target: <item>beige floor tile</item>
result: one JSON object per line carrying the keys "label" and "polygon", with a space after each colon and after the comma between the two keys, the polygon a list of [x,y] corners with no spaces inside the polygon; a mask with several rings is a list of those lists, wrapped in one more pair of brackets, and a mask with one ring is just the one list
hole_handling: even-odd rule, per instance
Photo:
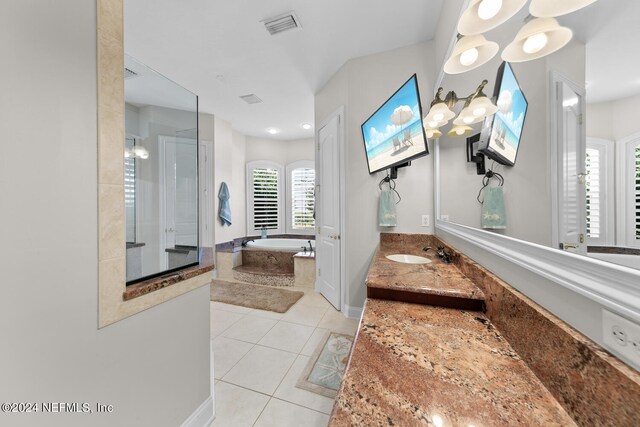
{"label": "beige floor tile", "polygon": [[223,332],[222,336],[252,343],[256,343],[278,322],[274,320],[251,316],[252,315],[246,315]]}
{"label": "beige floor tile", "polygon": [[246,307],[229,304],[219,302],[215,301],[211,301],[211,307],[216,310],[228,311],[242,314],[246,314],[254,310],[253,309]]}
{"label": "beige floor tile", "polygon": [[283,316],[282,320],[288,322],[311,326],[317,326],[320,321],[327,310],[327,308],[311,306],[310,305],[296,304]]}
{"label": "beige floor tile", "polygon": [[279,321],[257,344],[291,352],[298,354],[302,349],[314,331],[314,327]]}
{"label": "beige floor tile", "polygon": [[316,328],[307,342],[301,351],[300,354],[307,356],[311,356],[315,351],[320,344],[322,340],[329,331],[328,329]]}
{"label": "beige floor tile", "polygon": [[265,347],[257,345],[252,348],[221,380],[269,395],[272,395],[284,377],[296,358],[295,354],[288,352]]}
{"label": "beige floor tile", "polygon": [[218,336],[228,328],[244,317],[243,314],[229,312],[227,311],[215,310],[211,310],[211,314],[210,318],[211,328],[210,327],[212,337]]}
{"label": "beige floor tile", "polygon": [[284,315],[284,313],[279,313],[271,311],[262,310],[256,309],[252,309],[248,314],[252,315],[252,316],[265,318],[275,320],[281,320]]}
{"label": "beige floor tile", "polygon": [[213,339],[214,367],[214,378],[219,379],[223,377],[255,344],[219,336]]}
{"label": "beige floor tile", "polygon": [[220,381],[215,384],[215,395],[216,417],[213,426],[220,427],[235,427],[252,426],[269,400],[269,396],[262,394]]}
{"label": "beige floor tile", "polygon": [[333,309],[329,309],[318,324],[317,326],[321,328],[328,329],[333,332],[343,333],[344,334],[355,335],[358,325],[358,320],[348,318],[340,312]]}
{"label": "beige floor tile", "polygon": [[323,308],[328,308],[332,305],[319,293],[315,292],[307,292],[296,304],[310,305]]}
{"label": "beige floor tile", "polygon": [[325,414],[287,402],[272,397],[254,425],[256,427],[322,427],[328,425],[329,416]]}
{"label": "beige floor tile", "polygon": [[330,414],[333,406],[334,400],[330,398],[299,388],[295,386],[297,382],[302,375],[311,357],[299,355],[276,391],[273,396],[285,401],[303,406],[326,414]]}

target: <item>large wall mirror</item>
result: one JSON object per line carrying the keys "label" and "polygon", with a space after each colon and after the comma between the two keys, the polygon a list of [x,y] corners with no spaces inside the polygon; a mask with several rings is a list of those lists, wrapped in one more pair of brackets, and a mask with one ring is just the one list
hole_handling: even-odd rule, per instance
{"label": "large wall mirror", "polygon": [[[444,220],[632,268],[640,270],[640,119],[640,80],[636,54],[640,40],[640,28],[636,22],[640,12],[640,1],[609,0],[597,2],[586,8],[557,18],[560,24],[573,30],[573,40],[558,52],[536,60],[510,64],[528,105],[515,165],[508,167],[485,157],[484,169],[499,173],[490,178],[478,173],[481,168],[474,160],[474,140],[466,140],[481,132],[484,123],[470,124],[469,135],[451,137],[447,135],[452,124],[440,128],[443,134],[439,140],[440,216]],[[497,73],[502,61],[499,54],[482,67],[460,74],[445,74],[441,84],[445,93],[453,89],[461,98],[473,92],[484,79],[489,81],[483,91],[490,97],[494,94]],[[510,43],[527,18],[528,6],[500,27],[485,33],[486,38],[498,43],[502,49]],[[505,119],[511,122],[505,131],[498,134],[498,143],[507,144],[522,118],[519,111]]]}
{"label": "large wall mirror", "polygon": [[127,261],[126,269],[127,285],[165,273],[198,264],[198,101],[197,96],[131,57],[125,55],[125,145],[124,166]]}

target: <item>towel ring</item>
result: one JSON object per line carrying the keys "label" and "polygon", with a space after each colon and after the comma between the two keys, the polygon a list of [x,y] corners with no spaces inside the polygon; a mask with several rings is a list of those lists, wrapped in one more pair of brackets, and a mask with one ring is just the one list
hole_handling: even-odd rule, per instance
{"label": "towel ring", "polygon": [[387,176],[380,181],[379,184],[379,188],[382,192],[382,186],[385,182],[389,185],[389,189],[395,192],[395,193],[398,197],[398,202],[397,200],[396,205],[399,204],[402,199],[399,193],[396,189],[396,184],[395,180],[391,178],[388,171],[387,172]]}
{"label": "towel ring", "polygon": [[499,186],[503,186],[504,184],[504,178],[500,173],[494,172],[490,169],[485,173],[485,174],[482,181],[483,182],[483,186],[482,187],[479,191],[477,196],[477,200],[481,205],[484,201],[479,200],[483,190],[488,186],[491,179],[495,177],[498,181],[499,182]]}

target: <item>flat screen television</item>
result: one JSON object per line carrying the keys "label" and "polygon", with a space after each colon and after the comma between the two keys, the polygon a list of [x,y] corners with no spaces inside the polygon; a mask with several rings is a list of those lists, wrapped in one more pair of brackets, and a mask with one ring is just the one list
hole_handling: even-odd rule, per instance
{"label": "flat screen television", "polygon": [[426,135],[424,130],[422,118],[422,109],[416,75],[415,74],[405,83],[377,110],[361,125],[369,172],[370,174],[387,169],[402,166],[414,159],[429,154]]}
{"label": "flat screen television", "polygon": [[528,103],[523,93],[511,67],[507,62],[503,62],[498,70],[494,92],[494,99],[499,110],[492,116],[487,117],[484,122],[478,151],[501,164],[511,166],[515,165],[528,106]]}

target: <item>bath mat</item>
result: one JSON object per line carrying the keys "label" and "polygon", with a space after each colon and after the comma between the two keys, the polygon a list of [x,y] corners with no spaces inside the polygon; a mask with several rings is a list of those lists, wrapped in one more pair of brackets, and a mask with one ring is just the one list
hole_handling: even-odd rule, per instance
{"label": "bath mat", "polygon": [[293,291],[269,287],[262,285],[255,285],[243,283],[230,282],[219,280],[212,280],[211,285],[210,297],[211,301],[216,301],[224,303],[280,313],[284,313],[304,295],[304,292],[298,291]]}
{"label": "bath mat", "polygon": [[328,331],[311,358],[301,377],[297,382],[296,387],[303,389],[332,398],[335,398],[338,389],[347,364],[353,341],[353,336]]}

